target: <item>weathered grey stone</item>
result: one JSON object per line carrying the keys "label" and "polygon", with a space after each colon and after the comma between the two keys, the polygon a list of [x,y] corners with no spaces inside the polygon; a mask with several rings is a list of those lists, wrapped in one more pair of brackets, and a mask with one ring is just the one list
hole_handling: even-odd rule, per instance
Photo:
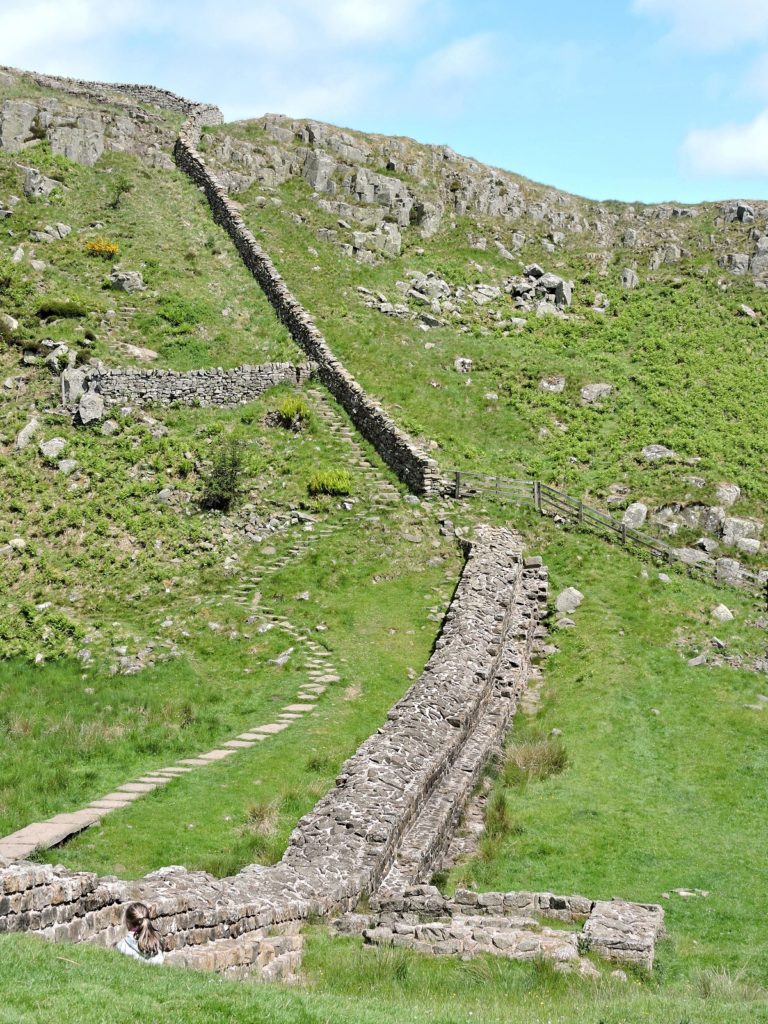
{"label": "weathered grey stone", "polygon": [[646,505],[640,502],[636,502],[629,505],[625,511],[622,520],[623,524],[634,529],[638,529],[645,523],[648,513],[648,509]]}
{"label": "weathered grey stone", "polygon": [[729,253],[723,259],[723,265],[726,270],[735,275],[739,276],[747,274],[750,268],[750,258],[748,254],[738,253]]}
{"label": "weathered grey stone", "polygon": [[716,488],[716,495],[720,505],[727,507],[732,506],[741,497],[741,490],[737,484],[725,482],[720,482]]}
{"label": "weathered grey stone", "polygon": [[85,425],[100,421],[104,414],[105,406],[103,397],[99,394],[95,392],[84,392],[80,398],[78,405],[78,417],[80,424]]}
{"label": "weathered grey stone", "polygon": [[41,426],[37,417],[33,417],[18,433],[15,439],[14,446],[15,450],[24,450],[30,443]]}
{"label": "weathered grey stone", "polygon": [[573,612],[579,607],[585,597],[580,591],[573,587],[568,587],[560,593],[556,599],[555,605],[558,612],[569,614]]}
{"label": "weathered grey stone", "polygon": [[759,539],[761,533],[763,528],[763,523],[758,520],[749,519],[738,517],[725,517],[722,528],[722,539],[725,544],[734,545],[745,539]]}
{"label": "weathered grey stone", "polygon": [[678,458],[676,453],[663,445],[657,444],[646,445],[642,450],[642,454],[646,461],[658,461]]}
{"label": "weathered grey stone", "polygon": [[66,408],[73,409],[77,406],[83,393],[87,375],[86,371],[81,368],[71,367],[67,367],[62,373],[60,378],[62,403]]}
{"label": "weathered grey stone", "polygon": [[114,289],[130,293],[145,290],[145,285],[141,273],[137,271],[125,271],[113,269],[109,276],[110,283]]}
{"label": "weathered grey stone", "polygon": [[635,289],[639,286],[640,282],[639,276],[635,270],[631,268],[627,268],[622,271],[621,278],[621,284],[624,289],[631,290]]}
{"label": "weathered grey stone", "polygon": [[566,377],[556,374],[543,379],[539,383],[539,389],[543,391],[554,393],[560,393],[565,389],[566,383]]}
{"label": "weathered grey stone", "polygon": [[711,613],[712,618],[719,622],[726,622],[731,621],[735,618],[733,614],[727,606],[721,603],[714,608]]}
{"label": "weathered grey stone", "polygon": [[613,391],[613,385],[606,383],[594,383],[583,386],[580,393],[582,399],[585,403],[590,404],[597,402],[610,395]]}
{"label": "weathered grey stone", "polygon": [[4,331],[11,335],[15,334],[18,329],[19,325],[18,321],[13,317],[5,313],[0,313],[0,327]]}
{"label": "weathered grey stone", "polygon": [[44,458],[54,461],[59,457],[66,447],[67,442],[63,438],[55,437],[47,441],[39,443],[39,451]]}
{"label": "weathered grey stone", "polygon": [[46,197],[52,193],[55,189],[64,187],[60,181],[44,176],[37,168],[31,167],[21,167],[24,172],[24,179],[22,187],[25,195],[28,197]]}

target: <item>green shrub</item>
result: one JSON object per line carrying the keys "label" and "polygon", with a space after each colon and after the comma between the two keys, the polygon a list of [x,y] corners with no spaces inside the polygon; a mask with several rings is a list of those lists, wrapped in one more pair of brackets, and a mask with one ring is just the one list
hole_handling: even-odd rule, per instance
{"label": "green shrub", "polygon": [[48,299],[41,302],[37,309],[37,316],[41,319],[64,318],[78,318],[88,316],[88,311],[81,303],[66,299],[62,300],[56,299]]}
{"label": "green shrub", "polygon": [[158,309],[158,316],[172,326],[182,331],[190,330],[210,316],[210,311],[205,303],[186,299],[178,295],[166,296],[160,301]]}
{"label": "green shrub", "polygon": [[308,493],[313,496],[322,495],[343,496],[351,493],[351,478],[348,470],[338,469],[332,470],[322,470],[313,474],[308,483]]}
{"label": "green shrub", "polygon": [[243,461],[239,443],[235,438],[229,438],[222,442],[214,454],[211,468],[203,479],[203,492],[201,498],[201,506],[205,509],[227,511],[238,501],[242,489]]}
{"label": "green shrub", "polygon": [[282,400],[276,411],[276,421],[282,427],[298,432],[311,420],[311,411],[304,399],[298,396],[289,396]]}
{"label": "green shrub", "polygon": [[108,205],[111,209],[116,209],[120,206],[123,196],[130,192],[133,187],[131,180],[124,174],[120,174],[115,181],[113,187],[113,196]]}
{"label": "green shrub", "polygon": [[86,242],[85,248],[88,255],[94,256],[110,260],[116,257],[119,253],[119,244],[102,237],[97,237]]}

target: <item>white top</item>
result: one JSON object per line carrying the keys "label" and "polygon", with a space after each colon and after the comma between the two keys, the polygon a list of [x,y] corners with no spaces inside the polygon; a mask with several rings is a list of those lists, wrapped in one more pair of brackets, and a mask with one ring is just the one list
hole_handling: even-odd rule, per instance
{"label": "white top", "polygon": [[125,937],[118,942],[115,948],[120,952],[124,954],[151,964],[162,964],[164,961],[164,955],[162,951],[152,956],[146,956],[139,950],[136,938],[132,933],[128,933]]}

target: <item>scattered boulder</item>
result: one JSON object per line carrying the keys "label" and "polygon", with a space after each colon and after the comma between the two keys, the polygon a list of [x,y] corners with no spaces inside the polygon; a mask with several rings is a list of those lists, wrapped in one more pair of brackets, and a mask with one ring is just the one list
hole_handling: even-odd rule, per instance
{"label": "scattered boulder", "polygon": [[112,288],[116,290],[132,293],[145,290],[146,287],[141,273],[137,271],[124,271],[113,269],[109,276],[109,280]]}
{"label": "scattered boulder", "polygon": [[562,613],[569,614],[573,612],[579,607],[585,597],[580,591],[573,587],[568,587],[560,593],[556,599],[555,605],[557,610]]}
{"label": "scattered boulder", "polygon": [[749,306],[745,304],[741,304],[738,309],[738,314],[749,319],[756,320],[757,318],[757,314],[754,309]]}
{"label": "scattered boulder", "polygon": [[636,502],[629,505],[625,511],[622,520],[624,525],[633,529],[638,529],[645,523],[648,513],[648,509],[646,505],[640,502]]}
{"label": "scattered boulder", "polygon": [[118,423],[111,419],[106,419],[101,426],[101,434],[105,436],[110,436],[117,432],[118,428]]}
{"label": "scattered boulder", "polygon": [[77,468],[77,464],[76,460],[71,458],[59,461],[57,468],[63,475],[68,476],[72,474]]}
{"label": "scattered boulder", "polygon": [[82,425],[87,425],[91,423],[100,421],[103,417],[105,406],[103,397],[96,392],[89,391],[83,393],[79,401],[77,413],[79,421]]}
{"label": "scattered boulder", "polygon": [[722,533],[722,538],[724,543],[730,545],[736,545],[741,541],[747,539],[759,540],[763,527],[763,523],[757,520],[735,517],[726,517],[723,522]]}
{"label": "scattered boulder", "polygon": [[541,380],[539,383],[539,389],[546,392],[557,393],[562,393],[566,386],[566,379],[563,375],[555,374]]}
{"label": "scattered boulder", "polygon": [[635,289],[640,285],[640,280],[639,276],[635,270],[631,268],[626,268],[621,275],[621,284],[624,289],[631,290]]}
{"label": "scattered boulder", "polygon": [[23,450],[28,446],[39,429],[40,425],[39,420],[34,416],[17,435],[15,439],[14,446],[14,450]]}
{"label": "scattered boulder", "polygon": [[717,621],[722,623],[732,621],[735,617],[728,607],[721,603],[714,608],[711,613],[711,617]]}
{"label": "scattered boulder", "polygon": [[55,437],[47,441],[44,441],[39,444],[39,451],[44,458],[54,461],[60,456],[66,447],[67,443],[63,438]]}
{"label": "scattered boulder", "polygon": [[61,188],[62,184],[60,181],[44,176],[37,168],[18,165],[24,172],[24,179],[22,187],[25,195],[29,198],[36,197],[47,197],[57,188]]}
{"label": "scattered boulder", "polygon": [[19,327],[19,323],[15,318],[8,314],[4,313],[0,313],[0,334],[6,333],[9,335],[15,334]]}
{"label": "scattered boulder", "polygon": [[610,395],[613,391],[613,385],[606,383],[593,383],[583,386],[580,393],[583,401],[588,404],[594,403]]}
{"label": "scattered boulder", "polygon": [[152,361],[158,358],[158,353],[151,349],[124,343],[122,347],[126,354],[143,362],[147,362]]}
{"label": "scattered boulder", "polygon": [[87,374],[83,369],[72,367],[68,367],[62,373],[60,379],[62,405],[68,408],[73,409],[77,406],[84,391]]}
{"label": "scattered boulder", "polygon": [[741,577],[741,569],[740,562],[736,559],[724,557],[716,560],[716,578],[726,584],[737,585]]}
{"label": "scattered boulder", "polygon": [[720,482],[716,488],[716,495],[720,505],[727,507],[732,506],[741,497],[741,490],[737,484],[726,482]]}
{"label": "scattered boulder", "polygon": [[454,361],[454,369],[460,373],[467,373],[471,372],[473,365],[473,359],[466,357],[457,357]]}
{"label": "scattered boulder", "polygon": [[737,276],[741,276],[748,273],[750,266],[750,258],[748,254],[740,253],[731,253],[725,255],[721,261],[721,265],[730,273]]}
{"label": "scattered boulder", "polygon": [[62,240],[68,236],[72,230],[71,226],[59,222],[54,225],[45,225],[44,229],[30,232],[30,237],[32,241],[47,243]]}
{"label": "scattered boulder", "polygon": [[677,453],[663,445],[657,444],[646,445],[642,450],[642,456],[647,461],[652,462],[675,459],[677,458]]}

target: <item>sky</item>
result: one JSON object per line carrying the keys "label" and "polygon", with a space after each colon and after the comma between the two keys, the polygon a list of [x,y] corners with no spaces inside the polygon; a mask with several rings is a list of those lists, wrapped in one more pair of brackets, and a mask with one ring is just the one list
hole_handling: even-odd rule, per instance
{"label": "sky", "polygon": [[695,202],[723,198],[768,199],[768,0],[427,0],[118,0],[0,0],[0,64],[82,78],[157,84],[194,99],[219,104],[228,120],[256,117],[267,111],[318,119],[353,128],[451,146],[456,151],[568,191],[598,199]]}

